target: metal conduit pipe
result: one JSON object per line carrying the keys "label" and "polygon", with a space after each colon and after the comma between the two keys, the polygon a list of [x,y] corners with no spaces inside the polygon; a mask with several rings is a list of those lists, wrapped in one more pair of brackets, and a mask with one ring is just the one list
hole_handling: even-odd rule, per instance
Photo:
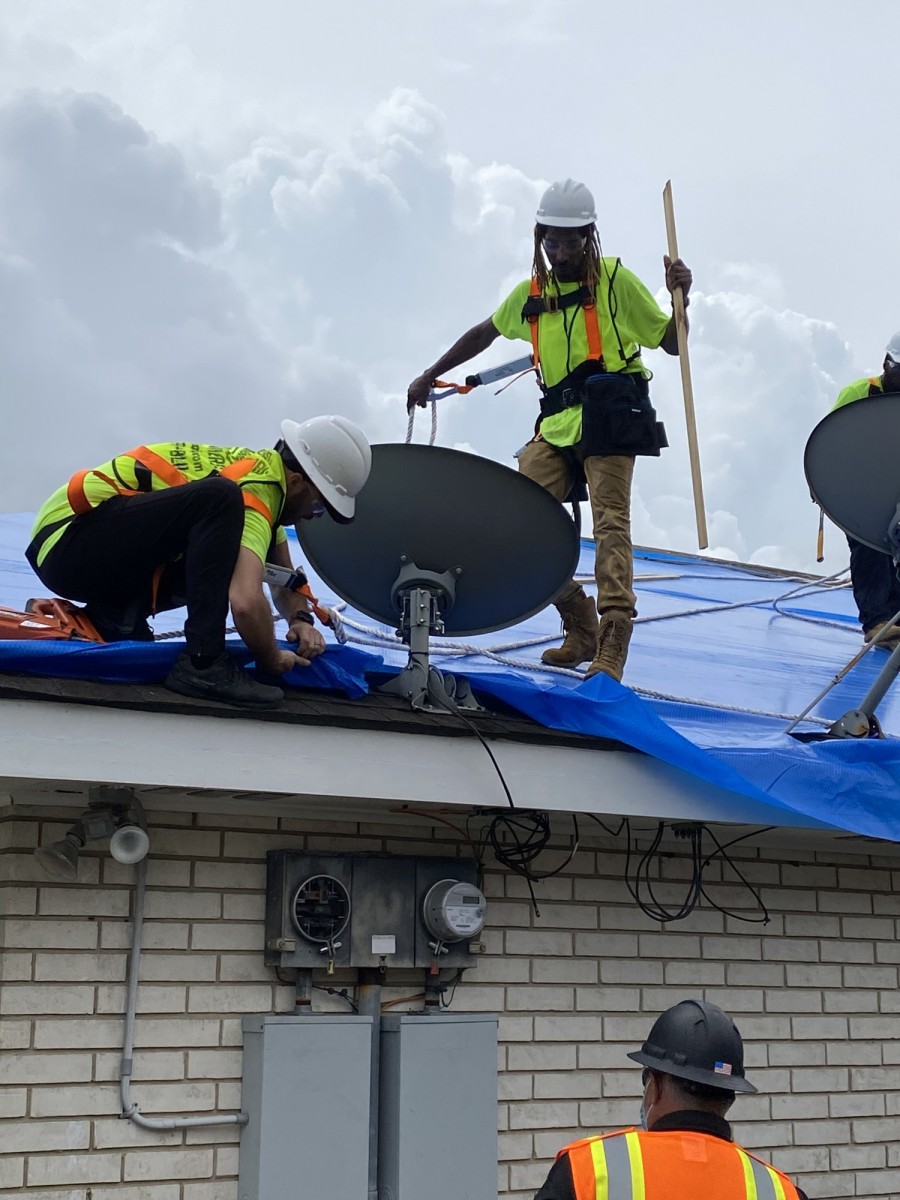
{"label": "metal conduit pipe", "polygon": [[243,1112],[208,1116],[168,1117],[147,1117],[140,1113],[137,1103],[130,1096],[130,1085],[133,1066],[134,1035],[145,897],[147,864],[146,858],[135,864],[135,885],[132,940],[130,949],[126,1007],[120,1078],[121,1119],[126,1119],[143,1129],[159,1131],[203,1127],[247,1124],[250,1116]]}

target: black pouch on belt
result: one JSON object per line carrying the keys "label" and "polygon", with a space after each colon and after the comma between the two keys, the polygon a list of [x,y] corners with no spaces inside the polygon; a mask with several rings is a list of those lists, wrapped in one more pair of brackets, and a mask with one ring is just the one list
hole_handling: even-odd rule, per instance
{"label": "black pouch on belt", "polygon": [[665,430],[650,402],[647,381],[633,373],[592,374],[585,382],[582,415],[582,434],[580,448],[582,458],[599,455],[659,456],[661,448],[668,446]]}

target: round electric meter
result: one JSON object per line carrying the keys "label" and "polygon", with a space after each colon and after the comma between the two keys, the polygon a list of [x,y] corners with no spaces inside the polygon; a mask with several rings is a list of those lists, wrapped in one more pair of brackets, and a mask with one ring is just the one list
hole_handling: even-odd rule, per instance
{"label": "round electric meter", "polygon": [[349,892],[342,882],[332,876],[320,875],[308,879],[297,889],[291,904],[291,917],[296,928],[307,940],[328,945],[333,944],[349,922],[351,904]]}
{"label": "round electric meter", "polygon": [[440,942],[451,943],[478,936],[484,925],[486,904],[485,896],[476,885],[446,878],[436,883],[428,890],[423,902],[423,917],[427,930]]}

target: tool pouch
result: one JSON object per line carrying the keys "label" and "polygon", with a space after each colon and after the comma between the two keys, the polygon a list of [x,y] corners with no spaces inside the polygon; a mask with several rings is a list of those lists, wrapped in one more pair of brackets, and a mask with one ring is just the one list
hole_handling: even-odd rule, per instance
{"label": "tool pouch", "polygon": [[582,435],[579,447],[582,459],[598,455],[659,456],[661,449],[668,446],[665,430],[650,402],[647,381],[633,373],[593,374],[585,381],[582,414]]}

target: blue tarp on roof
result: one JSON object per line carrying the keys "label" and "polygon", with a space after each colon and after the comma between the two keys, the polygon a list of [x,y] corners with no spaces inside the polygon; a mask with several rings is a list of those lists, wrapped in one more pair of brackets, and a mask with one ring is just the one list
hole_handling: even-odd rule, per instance
{"label": "blue tarp on roof", "polygon": [[[458,642],[433,639],[433,664],[467,676],[477,692],[493,695],[547,726],[622,741],[711,783],[799,814],[806,820],[900,842],[900,737],[803,743],[785,733],[786,726],[860,649],[861,639],[850,589],[798,580],[786,574],[673,553],[639,550],[634,557],[639,613],[623,687],[604,675],[585,681],[575,673],[547,670],[540,665],[540,652],[559,638],[559,621],[552,608],[511,629]],[[153,644],[131,643],[96,647],[83,644],[0,642],[0,670],[55,676],[160,683],[181,646],[177,638]],[[407,655],[392,630],[346,607],[342,610],[355,645],[334,646],[309,669],[296,671],[297,685],[341,690],[351,698],[365,693],[374,676],[404,666]],[[0,517],[0,604],[21,609],[30,596],[46,594],[22,556],[32,518],[19,514]],[[867,654],[798,727],[805,732],[824,731],[828,724],[859,704],[887,659],[881,650]],[[884,699],[877,714],[888,735],[900,734],[900,690]],[[183,612],[162,615],[155,624],[157,634],[180,630]],[[583,540],[580,570],[590,588],[594,546]],[[315,578],[313,587],[325,604],[337,602]],[[248,657],[238,641],[233,652]]]}

